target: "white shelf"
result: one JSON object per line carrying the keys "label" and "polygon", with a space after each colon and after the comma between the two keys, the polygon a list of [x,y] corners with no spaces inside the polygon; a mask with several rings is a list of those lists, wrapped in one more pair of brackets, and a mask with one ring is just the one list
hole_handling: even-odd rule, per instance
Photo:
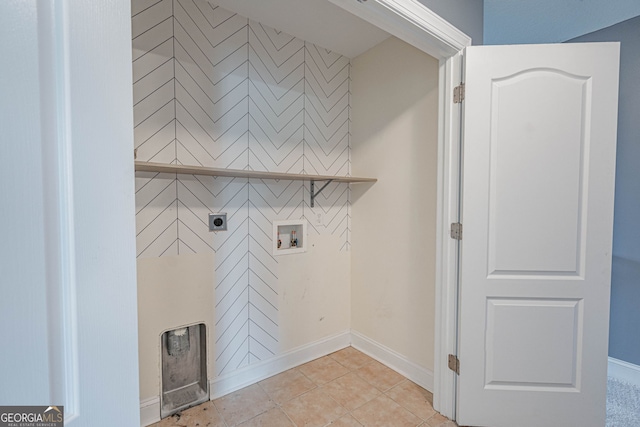
{"label": "white shelf", "polygon": [[[317,175],[254,171],[206,167],[200,166],[193,166],[135,161],[135,171],[144,172],[170,173],[212,176],[233,177],[256,179],[290,180],[307,181],[311,182],[310,189],[310,206],[314,208],[314,201],[316,196],[331,182],[349,183],[372,183],[378,180],[374,178]],[[315,185],[315,181],[323,181],[327,182],[323,186],[316,190]]]}
{"label": "white shelf", "polygon": [[138,161],[135,161],[135,170],[142,172],[174,173],[212,176],[235,177],[257,179],[292,180],[311,181],[326,181],[350,183],[377,182],[375,178],[354,177],[315,175],[284,173],[255,171],[205,167],[155,163]]}

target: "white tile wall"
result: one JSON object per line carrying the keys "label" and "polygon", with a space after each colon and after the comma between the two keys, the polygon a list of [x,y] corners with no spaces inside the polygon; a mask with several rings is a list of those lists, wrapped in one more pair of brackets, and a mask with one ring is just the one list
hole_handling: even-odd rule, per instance
{"label": "white tile wall", "polygon": [[[331,175],[350,175],[349,120],[349,59],[227,11],[204,0],[132,0],[135,142],[138,152],[138,160],[240,169]],[[345,184],[330,184],[318,198],[314,208],[309,207],[309,184],[298,181],[252,180],[138,172],[136,176],[137,257],[154,257],[215,251],[216,255],[216,307],[215,344],[216,374],[223,374],[278,354],[278,292],[277,261],[270,252],[272,220],[309,217],[310,232],[341,236],[343,250],[349,250],[350,212],[349,187]],[[229,230],[210,234],[207,225],[208,212],[227,212]],[[316,213],[322,213],[323,225],[316,225]]]}

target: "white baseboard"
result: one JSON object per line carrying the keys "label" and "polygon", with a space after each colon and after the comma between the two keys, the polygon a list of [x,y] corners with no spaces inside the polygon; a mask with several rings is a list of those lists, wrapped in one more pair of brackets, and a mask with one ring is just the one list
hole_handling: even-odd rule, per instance
{"label": "white baseboard", "polygon": [[160,401],[159,397],[152,397],[154,398],[147,399],[140,402],[140,412],[141,426],[147,426],[154,423],[160,421]]}
{"label": "white baseboard", "polygon": [[353,347],[365,353],[424,388],[431,392],[434,390],[434,377],[433,372],[410,361],[405,357],[385,346],[376,342],[365,336],[353,330],[351,332],[351,341]]}
{"label": "white baseboard", "polygon": [[264,361],[216,378],[210,381],[210,398],[213,400],[272,376],[349,346],[351,342],[351,336],[349,331],[345,331],[340,333],[294,349],[274,358]]}
{"label": "white baseboard", "polygon": [[608,363],[608,376],[613,378],[627,382],[639,387],[640,387],[640,366],[610,357],[609,356]]}
{"label": "white baseboard", "polygon": [[[433,393],[433,372],[417,365],[396,352],[374,341],[355,331],[345,331],[294,349],[276,357],[215,378],[209,381],[210,399],[213,400],[295,367],[352,345],[356,349],[360,350],[424,388]],[[160,421],[160,401],[159,396],[141,401],[140,409],[141,427]]]}

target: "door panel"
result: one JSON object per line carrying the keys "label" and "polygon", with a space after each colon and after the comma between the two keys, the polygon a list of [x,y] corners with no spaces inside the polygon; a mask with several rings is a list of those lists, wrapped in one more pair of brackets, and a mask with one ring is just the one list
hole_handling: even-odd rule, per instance
{"label": "door panel", "polygon": [[[584,158],[583,154],[588,148],[588,131],[585,127],[588,121],[589,81],[583,77],[566,75],[555,70],[542,70],[536,69],[493,80],[491,90],[491,109],[489,185],[489,274],[512,274],[532,277],[553,274],[578,274],[580,251],[581,224]],[[522,220],[527,220],[527,227],[522,227]],[[535,100],[530,97],[531,93],[536,93]]]}
{"label": "door panel", "polygon": [[485,383],[487,388],[497,390],[547,390],[564,388],[575,391],[577,386],[578,350],[582,332],[581,323],[582,300],[503,298],[489,297],[487,301],[486,364],[485,369],[487,376]]}
{"label": "door panel", "polygon": [[465,78],[462,214],[464,233],[461,244],[458,424],[480,426],[605,425],[606,381],[617,108],[619,44],[577,44],[468,47]]}

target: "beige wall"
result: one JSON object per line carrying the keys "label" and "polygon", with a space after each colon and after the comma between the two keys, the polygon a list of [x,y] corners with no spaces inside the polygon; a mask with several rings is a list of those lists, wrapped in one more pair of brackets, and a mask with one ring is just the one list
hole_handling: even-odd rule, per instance
{"label": "beige wall", "polygon": [[163,332],[183,326],[199,323],[206,324],[207,344],[207,372],[209,379],[214,378],[214,349],[215,333],[213,329],[215,324],[214,313],[215,302],[214,297],[215,274],[214,267],[214,254],[199,254],[195,255],[166,256],[159,258],[141,258],[137,259],[138,279],[138,325],[140,384],[140,401],[160,396],[160,337]]}
{"label": "beige wall", "polygon": [[309,247],[306,253],[278,256],[278,273],[280,289],[279,296],[279,309],[280,343],[282,352],[289,351],[295,348],[350,329],[351,292],[350,287],[350,253],[339,249],[344,243],[338,236],[316,235],[310,234],[308,238]]}
{"label": "beige wall", "polygon": [[393,350],[426,369],[433,370],[434,339],[436,186],[438,86],[438,62],[433,58],[393,37],[352,60],[352,172],[354,176],[372,176],[379,179],[374,185],[352,185],[352,329]]}
{"label": "beige wall", "polygon": [[[214,291],[216,283],[214,254],[205,254],[170,256],[158,258],[139,258],[137,262],[138,274],[138,322],[140,381],[140,401],[160,396],[160,336],[164,331],[196,323],[205,323],[207,330],[208,376],[210,380],[215,379],[215,296]],[[344,243],[339,236],[310,234],[307,239],[308,249],[303,253],[278,256],[278,355],[283,353],[350,329],[350,253],[339,249]]]}

